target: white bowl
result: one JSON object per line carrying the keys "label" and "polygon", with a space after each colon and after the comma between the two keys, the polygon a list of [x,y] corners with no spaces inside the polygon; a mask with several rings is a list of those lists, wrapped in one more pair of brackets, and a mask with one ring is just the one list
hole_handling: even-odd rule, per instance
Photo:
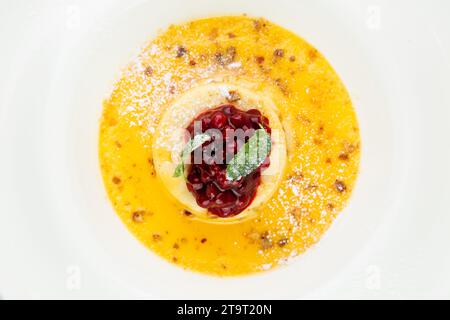
{"label": "white bowl", "polygon": [[[271,1],[207,0],[123,1],[82,1],[14,2],[0,4],[0,32],[2,43],[0,94],[0,136],[2,140],[0,162],[0,294],[6,298],[381,298],[450,298],[450,210],[448,206],[450,170],[450,125],[450,24],[447,17],[450,10],[449,2],[399,1]],[[169,264],[141,245],[126,229],[112,209],[102,183],[97,156],[98,124],[102,100],[110,90],[120,71],[144,43],[169,24],[199,17],[242,13],[264,17],[295,32],[318,48],[332,64],[345,83],[355,104],[362,135],[361,173],[351,201],[318,245],[290,264],[270,272],[239,278],[218,278],[189,272]]]}

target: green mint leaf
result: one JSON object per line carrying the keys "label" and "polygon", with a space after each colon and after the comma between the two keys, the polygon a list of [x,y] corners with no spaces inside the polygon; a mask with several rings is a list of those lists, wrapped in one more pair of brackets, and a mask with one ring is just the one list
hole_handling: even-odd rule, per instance
{"label": "green mint leaf", "polygon": [[186,158],[188,156],[196,149],[202,145],[205,142],[209,141],[212,138],[207,134],[199,134],[195,136],[194,137],[194,138],[189,140],[183,149],[181,155],[182,160],[183,162]]}
{"label": "green mint leaf", "polygon": [[269,134],[263,129],[257,129],[254,134],[235,155],[228,165],[226,172],[227,179],[234,181],[239,179],[248,175],[258,168],[264,161],[271,149],[271,139]]}
{"label": "green mint leaf", "polygon": [[183,175],[184,177],[184,162],[187,157],[196,149],[202,145],[205,142],[209,141],[212,138],[207,134],[198,134],[193,138],[189,140],[183,149],[180,155],[181,159],[181,164],[180,164],[176,167],[174,172],[173,177],[179,177]]}
{"label": "green mint leaf", "polygon": [[182,176],[184,173],[184,163],[182,163],[178,165],[175,169],[173,176],[174,177],[176,178]]}

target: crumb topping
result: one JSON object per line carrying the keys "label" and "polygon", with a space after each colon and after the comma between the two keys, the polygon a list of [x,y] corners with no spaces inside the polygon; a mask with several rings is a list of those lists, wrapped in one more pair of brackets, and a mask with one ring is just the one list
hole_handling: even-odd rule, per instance
{"label": "crumb topping", "polygon": [[[219,275],[235,275],[267,270],[287,263],[317,242],[346,203],[353,189],[358,170],[360,145],[358,125],[348,93],[336,74],[319,52],[304,41],[291,33],[265,20],[246,17],[225,17],[200,20],[173,26],[148,43],[125,69],[105,101],[100,130],[100,162],[107,190],[117,212],[133,233],[146,245],[170,261],[187,268]],[[226,227],[200,223],[191,217],[192,213],[181,207],[161,190],[152,159],[152,138],[167,105],[181,93],[199,84],[219,79],[245,80],[256,84],[259,94],[270,94],[275,97],[287,136],[288,150],[288,166],[279,189],[260,211],[254,220]],[[228,102],[239,103],[240,97],[238,92],[227,91],[225,97]]]}

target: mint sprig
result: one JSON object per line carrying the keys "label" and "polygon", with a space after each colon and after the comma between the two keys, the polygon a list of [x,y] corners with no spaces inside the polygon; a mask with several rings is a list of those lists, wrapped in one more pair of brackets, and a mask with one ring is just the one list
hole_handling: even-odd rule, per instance
{"label": "mint sprig", "polygon": [[176,167],[174,172],[173,177],[179,177],[183,175],[184,177],[184,169],[185,165],[184,163],[187,157],[195,150],[199,147],[205,142],[209,141],[211,139],[210,135],[206,134],[199,134],[189,140],[183,149],[180,155],[181,159],[181,163]]}
{"label": "mint sprig", "polygon": [[247,141],[235,155],[228,165],[226,171],[226,176],[227,180],[235,181],[250,174],[260,166],[270,152],[271,148],[271,140],[270,135],[262,128],[255,131],[254,135]]}
{"label": "mint sprig", "polygon": [[[271,150],[271,137],[262,126],[261,129],[256,130],[253,135],[241,148],[234,156],[226,168],[226,176],[227,180],[235,181],[250,174],[262,164]],[[209,141],[212,138],[207,134],[199,134],[193,137],[195,138],[189,140],[181,153],[181,162],[175,169],[173,177],[177,177],[184,176],[184,171],[185,167],[184,162],[191,153],[205,142]]]}

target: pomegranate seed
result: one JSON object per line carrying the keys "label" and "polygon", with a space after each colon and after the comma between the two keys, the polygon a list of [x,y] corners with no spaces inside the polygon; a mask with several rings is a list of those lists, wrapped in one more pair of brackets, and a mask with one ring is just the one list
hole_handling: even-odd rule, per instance
{"label": "pomegranate seed", "polygon": [[235,203],[236,201],[236,196],[230,191],[226,191],[222,193],[221,193],[216,197],[215,204],[222,207],[226,207],[231,205]]}
{"label": "pomegranate seed", "polygon": [[259,110],[255,109],[251,109],[247,111],[247,113],[252,115],[261,116],[261,112]]}
{"label": "pomegranate seed", "polygon": [[200,183],[201,181],[201,180],[197,174],[195,174],[197,173],[193,171],[189,173],[187,180],[192,184]]}
{"label": "pomegranate seed", "polygon": [[190,135],[192,136],[194,132],[194,128],[193,124],[192,124],[188,126],[187,129]]}
{"label": "pomegranate seed", "polygon": [[196,184],[192,184],[192,186],[193,190],[198,191],[202,189],[203,188],[203,184],[201,183],[194,183]]}
{"label": "pomegranate seed", "polygon": [[235,114],[230,117],[230,119],[231,123],[237,128],[239,128],[243,126],[245,124],[243,115],[241,114]]}
{"label": "pomegranate seed", "polygon": [[208,207],[210,204],[210,200],[206,198],[206,196],[200,193],[196,199],[198,205],[203,208],[208,208]]}
{"label": "pomegranate seed", "polygon": [[236,108],[232,105],[226,105],[223,107],[223,111],[225,115],[231,115],[235,113],[236,112]]}
{"label": "pomegranate seed", "polygon": [[218,112],[214,114],[211,120],[211,126],[218,129],[222,128],[225,125],[227,121],[227,117],[225,116],[223,112],[218,111]]}
{"label": "pomegranate seed", "polygon": [[[194,163],[189,170],[186,184],[188,189],[194,196],[199,206],[207,209],[211,213],[221,217],[235,216],[248,207],[256,195],[257,189],[261,181],[261,170],[270,165],[270,160],[268,156],[263,164],[251,174],[234,181],[227,180],[226,175],[227,163],[221,164],[215,163],[214,156],[208,158],[204,157],[201,163]],[[233,104],[226,104],[205,112],[196,117],[188,127],[191,137],[193,136],[193,125],[194,121],[201,121],[203,131],[211,128],[215,128],[221,131],[223,140],[215,139],[202,145],[203,150],[212,143],[221,144],[217,146],[223,146],[223,150],[220,155],[224,157],[223,160],[230,160],[244,143],[248,141],[249,137],[245,137],[245,141],[235,141],[234,130],[238,129],[249,130],[256,130],[263,126],[270,135],[271,131],[268,119],[262,116],[259,110],[255,109],[251,109],[246,112],[238,109]],[[193,158],[193,152],[190,157]]]}
{"label": "pomegranate seed", "polygon": [[212,179],[210,175],[207,170],[204,169],[200,167],[198,167],[200,172],[200,180],[204,183],[209,183]]}
{"label": "pomegranate seed", "polygon": [[241,206],[246,206],[249,200],[249,198],[245,195],[243,195],[237,198],[239,199],[236,202],[236,206],[243,207]]}
{"label": "pomegranate seed", "polygon": [[250,116],[250,120],[253,124],[257,124],[261,123],[261,118],[258,116],[252,116],[251,118]]}
{"label": "pomegranate seed", "polygon": [[206,197],[211,200],[215,198],[220,192],[218,188],[212,183],[207,185],[205,193]]}
{"label": "pomegranate seed", "polygon": [[210,118],[203,118],[201,122],[202,122],[202,130],[210,129],[209,128],[211,122]]}

